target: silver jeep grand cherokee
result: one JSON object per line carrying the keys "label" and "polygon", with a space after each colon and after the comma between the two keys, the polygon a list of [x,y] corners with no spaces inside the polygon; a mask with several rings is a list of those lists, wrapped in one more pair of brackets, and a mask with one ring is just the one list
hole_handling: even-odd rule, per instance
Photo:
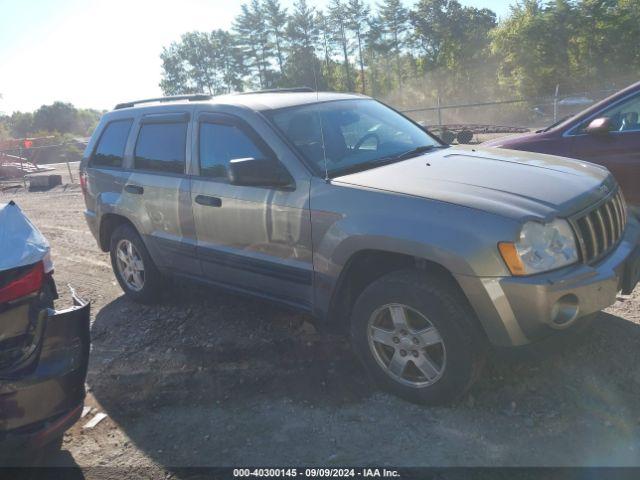
{"label": "silver jeep grand cherokee", "polygon": [[638,281],[639,222],[629,216],[617,183],[605,168],[566,158],[487,148],[448,147],[408,118],[372,99],[363,96],[288,90],[211,97],[198,95],[146,100],[119,105],[103,117],[86,150],[80,169],[88,224],[102,250],[110,251],[113,270],[126,295],[139,302],[155,302],[167,276],[188,278],[281,302],[311,313],[319,324],[348,332],[354,348],[369,373],[380,386],[410,400],[430,404],[448,402],[463,394],[480,372],[487,346],[520,346],[568,327],[614,302],[618,291],[631,292]]}

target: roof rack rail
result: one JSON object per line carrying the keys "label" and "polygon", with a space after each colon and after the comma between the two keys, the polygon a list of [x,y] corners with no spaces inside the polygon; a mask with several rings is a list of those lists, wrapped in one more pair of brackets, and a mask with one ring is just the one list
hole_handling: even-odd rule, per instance
{"label": "roof rack rail", "polygon": [[132,107],[138,104],[157,102],[167,102],[184,100],[193,101],[209,100],[209,99],[213,98],[213,95],[205,94],[190,94],[186,95],[181,95],[169,96],[146,99],[139,100],[128,102],[120,103],[115,106],[114,110]]}
{"label": "roof rack rail", "polygon": [[315,90],[309,87],[304,87],[282,88],[266,89],[254,91],[240,92],[236,94],[240,95],[257,94],[280,93],[292,93],[311,92],[315,92]]}

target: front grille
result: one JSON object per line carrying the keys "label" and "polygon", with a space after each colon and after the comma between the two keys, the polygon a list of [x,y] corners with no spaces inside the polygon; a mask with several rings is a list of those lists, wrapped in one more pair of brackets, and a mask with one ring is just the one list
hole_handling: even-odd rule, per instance
{"label": "front grille", "polygon": [[627,221],[627,215],[626,204],[619,188],[616,192],[594,206],[572,218],[571,221],[577,237],[581,260],[585,263],[594,263],[608,254],[618,243],[623,234]]}

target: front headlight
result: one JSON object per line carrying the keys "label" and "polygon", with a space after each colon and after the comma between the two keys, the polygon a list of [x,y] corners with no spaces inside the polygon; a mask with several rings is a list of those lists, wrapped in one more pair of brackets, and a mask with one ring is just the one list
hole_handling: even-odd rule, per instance
{"label": "front headlight", "polygon": [[524,224],[517,242],[501,242],[498,247],[502,256],[513,275],[527,275],[544,272],[572,264],[578,261],[578,255],[574,234],[568,222],[562,219],[556,219],[546,224],[531,221]]}

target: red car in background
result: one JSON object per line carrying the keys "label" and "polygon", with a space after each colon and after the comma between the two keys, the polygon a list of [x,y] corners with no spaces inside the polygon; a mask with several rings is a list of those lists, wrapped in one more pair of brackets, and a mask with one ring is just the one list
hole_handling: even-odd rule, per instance
{"label": "red car in background", "polygon": [[529,151],[575,158],[602,165],[611,171],[621,186],[627,202],[637,216],[640,212],[640,81],[612,95],[577,114],[537,132],[512,137],[500,138],[484,143],[483,145],[508,149]]}

